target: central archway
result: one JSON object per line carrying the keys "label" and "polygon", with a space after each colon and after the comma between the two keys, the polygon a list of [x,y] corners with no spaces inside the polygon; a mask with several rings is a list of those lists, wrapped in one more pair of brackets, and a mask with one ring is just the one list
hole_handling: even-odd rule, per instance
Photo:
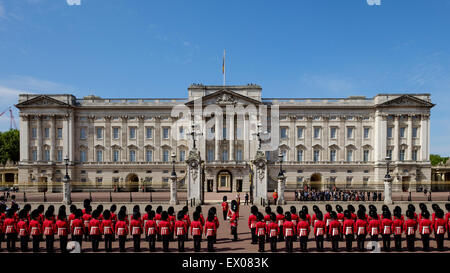
{"label": "central archway", "polygon": [[320,173],[315,173],[311,175],[310,180],[310,186],[316,190],[321,188],[322,177]]}
{"label": "central archway", "polygon": [[131,173],[127,175],[126,180],[126,188],[130,191],[138,191],[139,183],[139,178],[136,173]]}
{"label": "central archway", "polygon": [[218,172],[218,173],[216,181],[217,185],[217,192],[232,192],[232,175],[230,171],[226,170],[222,170]]}

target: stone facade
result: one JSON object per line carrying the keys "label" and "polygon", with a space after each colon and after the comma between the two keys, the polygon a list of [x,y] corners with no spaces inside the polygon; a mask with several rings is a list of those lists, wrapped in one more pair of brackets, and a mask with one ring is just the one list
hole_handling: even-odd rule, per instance
{"label": "stone facade", "polygon": [[[279,169],[278,154],[282,154],[286,180],[286,190],[310,186],[320,189],[336,186],[342,188],[367,189],[382,189],[386,167],[385,156],[392,155],[391,172],[393,178],[393,190],[431,184],[431,166],[429,160],[430,134],[430,110],[433,106],[429,94],[379,94],[372,98],[357,96],[335,99],[261,98],[261,86],[251,84],[240,86],[209,86],[195,84],[188,87],[188,99],[112,99],[90,96],[79,99],[70,94],[48,95],[21,94],[17,106],[20,111],[20,157],[18,185],[29,190],[60,190],[65,171],[64,158],[67,154],[69,161],[69,172],[74,190],[93,189],[110,190],[115,186],[128,190],[169,190],[172,166],[172,154],[175,155],[178,189],[185,190],[187,186],[185,182],[188,168],[185,162],[193,145],[191,124],[194,119],[195,141],[202,160],[203,187],[205,191],[250,191],[254,176],[251,161],[255,159],[258,148],[257,125],[272,135],[276,132],[278,141],[275,149],[266,151],[268,190],[276,189]],[[258,112],[247,111],[267,106],[270,110],[267,119]],[[246,108],[246,113],[229,115],[225,110],[230,107],[234,109]],[[176,106],[191,111],[186,115],[177,115]],[[274,126],[274,119],[279,120],[279,125]]]}

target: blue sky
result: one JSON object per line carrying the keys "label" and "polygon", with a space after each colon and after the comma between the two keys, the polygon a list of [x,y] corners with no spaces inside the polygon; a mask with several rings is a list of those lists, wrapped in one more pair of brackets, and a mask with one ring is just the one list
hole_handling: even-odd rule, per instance
{"label": "blue sky", "polygon": [[[91,94],[106,97],[187,97],[187,88],[191,83],[222,84],[221,68],[223,49],[227,50],[227,84],[240,84],[255,83],[263,86],[263,97],[345,97],[353,95],[364,95],[371,97],[378,93],[421,92],[432,93],[432,101],[437,104],[432,110],[431,135],[431,152],[450,156],[450,111],[447,106],[450,102],[450,0],[381,0],[380,6],[369,6],[366,0],[294,0],[290,1],[238,0],[219,1],[215,0],[81,0],[81,5],[68,5],[66,0],[0,0],[0,112],[17,102],[17,94],[22,92],[45,93],[72,93],[80,97]],[[0,132],[9,129],[9,119],[0,117]],[[18,114],[15,109],[16,123]]]}

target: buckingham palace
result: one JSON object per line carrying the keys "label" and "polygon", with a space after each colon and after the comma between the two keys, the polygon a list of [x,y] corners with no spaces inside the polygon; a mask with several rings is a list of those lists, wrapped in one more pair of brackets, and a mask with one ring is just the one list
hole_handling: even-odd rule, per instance
{"label": "buckingham palace", "polygon": [[20,111],[20,159],[17,185],[30,191],[59,191],[65,171],[65,158],[67,157],[69,174],[73,182],[73,190],[109,190],[114,187],[129,191],[148,190],[168,190],[170,175],[173,165],[178,175],[177,180],[179,190],[185,190],[188,172],[186,161],[190,151],[196,146],[201,158],[202,181],[205,192],[249,192],[256,174],[253,163],[259,151],[264,151],[267,167],[267,191],[275,190],[281,165],[286,178],[286,191],[309,186],[320,190],[333,187],[362,190],[381,189],[386,171],[386,158],[390,158],[390,173],[393,178],[392,186],[395,191],[431,185],[430,144],[430,111],[433,105],[429,94],[379,94],[371,98],[356,95],[345,98],[262,98],[262,87],[254,84],[235,86],[216,86],[193,84],[188,88],[188,98],[105,98],[92,95],[81,98],[68,94],[20,94],[17,106]]}

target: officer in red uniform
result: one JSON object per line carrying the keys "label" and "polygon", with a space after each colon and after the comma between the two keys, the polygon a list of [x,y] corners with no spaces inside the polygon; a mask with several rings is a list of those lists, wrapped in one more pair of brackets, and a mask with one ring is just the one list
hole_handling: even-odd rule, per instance
{"label": "officer in red uniform", "polygon": [[[4,222],[6,218],[5,209],[6,211],[6,205],[2,203],[1,205],[0,203],[0,250],[1,248],[1,244],[4,240],[5,239],[4,226]],[[1,197],[3,197],[2,195]]]}
{"label": "officer in red uniform", "polygon": [[326,226],[324,221],[323,220],[323,215],[321,211],[317,208],[313,217],[316,220],[313,220],[314,234],[316,242],[316,246],[318,251],[323,251],[323,247],[324,235],[326,232]]}
{"label": "officer in red uniform", "polygon": [[444,219],[444,213],[441,209],[437,209],[435,213],[436,218],[435,219],[434,227],[436,243],[437,243],[437,248],[440,252],[444,250],[444,235],[446,231],[446,223]]}
{"label": "officer in red uniform", "polygon": [[93,252],[97,252],[99,249],[99,243],[101,238],[100,221],[98,220],[100,215],[100,211],[96,210],[95,209],[92,213],[91,218],[88,225],[89,235],[90,239],[92,243],[92,248]]}
{"label": "officer in red uniform", "polygon": [[133,238],[134,250],[136,252],[140,252],[140,242],[142,231],[142,224],[140,218],[140,212],[138,211],[134,211],[132,218],[132,219],[130,222],[130,228],[131,234]]}
{"label": "officer in red uniform", "polygon": [[355,224],[356,225],[357,245],[358,251],[363,251],[365,250],[364,246],[365,240],[367,234],[368,224],[366,218],[365,211],[361,209],[357,211],[357,214],[358,218]]}
{"label": "officer in red uniform", "polygon": [[111,214],[109,210],[105,210],[103,213],[103,221],[102,221],[100,226],[101,232],[104,236],[105,246],[105,251],[108,252],[112,252],[112,243],[114,235],[114,227],[111,218]]}
{"label": "officer in red uniform", "polygon": [[[184,206],[182,210],[184,214],[184,216],[183,221],[186,223],[188,230],[191,224],[191,221],[189,216],[188,207],[189,206]],[[185,236],[185,241],[188,241],[188,233],[189,235],[188,231]]]}
{"label": "officer in red uniform", "polygon": [[[161,215],[163,210],[162,206],[158,206],[156,210],[156,213],[154,219],[156,223],[159,229],[159,224],[161,220]],[[161,241],[162,239],[160,232],[158,232],[156,236],[157,240],[157,241]]]}
{"label": "officer in red uniform", "polygon": [[343,235],[342,231],[343,223],[345,219],[345,217],[344,215],[342,206],[338,205],[336,205],[337,217],[337,219],[341,226],[340,239],[341,240],[343,240]]}
{"label": "officer in red uniform", "polygon": [[30,233],[32,237],[33,245],[33,252],[39,252],[39,248],[40,240],[42,232],[42,227],[39,220],[39,212],[37,209],[32,211],[31,216],[32,221],[31,219],[29,226]]}
{"label": "officer in red uniform", "polygon": [[346,245],[346,250],[351,252],[352,248],[352,244],[354,240],[354,236],[356,228],[356,224],[354,220],[353,221],[351,213],[349,210],[345,210],[347,211],[344,211],[344,215],[345,219],[343,223],[343,227],[342,231],[345,235]]}
{"label": "officer in red uniform", "polygon": [[297,225],[296,224],[297,233],[299,237],[300,243],[300,248],[302,252],[306,252],[307,250],[307,243],[310,231],[310,225],[307,219],[306,215],[307,215],[305,211],[303,210],[299,212],[300,216],[300,219]]}
{"label": "officer in red uniform", "polygon": [[368,230],[371,237],[371,241],[378,241],[378,235],[380,232],[380,221],[378,220],[378,216],[375,210],[370,210],[369,213],[370,219],[368,225]]}
{"label": "officer in red uniform", "polygon": [[67,251],[67,246],[69,231],[70,229],[65,210],[66,209],[62,210],[60,208],[58,215],[58,219],[55,224],[56,226],[57,235],[58,235],[60,243],[60,248],[62,253],[66,253]]}
{"label": "officer in red uniform", "polygon": [[118,214],[118,220],[115,226],[115,234],[117,234],[119,239],[119,246],[120,252],[125,252],[125,246],[126,238],[128,234],[128,226],[125,220],[126,219],[126,215],[124,211],[122,210],[120,210]]}
{"label": "officer in red uniform", "polygon": [[256,227],[257,219],[258,209],[256,206],[252,206],[250,212],[251,210],[251,213],[248,219],[248,226],[251,232],[251,244],[257,244],[257,240]]}
{"label": "officer in red uniform", "polygon": [[159,224],[158,229],[162,239],[163,245],[163,251],[165,252],[169,252],[169,249],[170,233],[172,229],[172,228],[169,221],[168,220],[168,215],[167,211],[163,211],[161,214],[161,220]]}
{"label": "officer in red uniform", "polygon": [[206,234],[208,244],[207,245],[208,252],[214,252],[214,239],[217,232],[216,225],[216,224],[214,221],[214,215],[212,211],[211,210],[208,214],[208,217],[206,222],[205,223],[205,236]]}
{"label": "officer in red uniform", "polygon": [[404,230],[406,234],[407,245],[408,251],[414,251],[415,235],[417,227],[417,223],[415,219],[414,211],[408,209],[406,213],[407,218],[408,218],[404,223]]}
{"label": "officer in red uniform", "polygon": [[338,245],[340,237],[340,232],[341,226],[338,220],[337,221],[337,216],[336,212],[332,211],[330,214],[331,218],[331,222],[329,223],[328,230],[328,234],[330,235],[332,243],[332,249],[334,252],[338,251]]}
{"label": "officer in red uniform", "polygon": [[227,196],[223,196],[223,201],[221,207],[222,205],[223,218],[225,222],[227,219],[227,213],[229,209],[229,206],[227,200]]}
{"label": "officer in red uniform", "polygon": [[423,245],[423,251],[429,251],[429,247],[430,233],[431,235],[433,228],[433,224],[431,220],[430,222],[430,215],[428,211],[424,210],[421,214],[422,218],[419,223],[419,232],[421,235],[421,237]]}
{"label": "officer in red uniform", "polygon": [[158,228],[155,220],[154,219],[155,215],[155,211],[151,210],[149,213],[148,220],[145,225],[144,228],[146,232],[147,237],[149,242],[149,248],[150,252],[151,252],[155,251],[156,235],[158,233]]}
{"label": "officer in red uniform", "polygon": [[391,214],[389,210],[390,209],[387,209],[383,211],[381,223],[381,231],[383,243],[383,250],[386,251],[390,251],[391,249],[390,245],[391,243],[391,236],[393,228],[393,222],[391,219]]}
{"label": "officer in red uniform", "polygon": [[297,213],[296,207],[295,206],[291,206],[290,209],[291,216],[291,220],[294,225],[294,233],[293,240],[296,241],[297,241],[297,226],[299,221],[299,217]]}
{"label": "officer in red uniform", "polygon": [[201,247],[201,238],[203,230],[203,227],[200,221],[199,222],[200,216],[198,211],[195,211],[193,214],[193,221],[192,221],[190,226],[191,230],[191,235],[193,236],[194,244],[194,250],[195,252],[199,252]]}
{"label": "officer in red uniform", "polygon": [[197,206],[196,209],[197,212],[199,212],[199,220],[201,223],[203,227],[205,225],[205,221],[204,217],[202,213],[202,208],[201,206]]}
{"label": "officer in red uniform", "polygon": [[150,205],[146,205],[145,209],[144,209],[146,213],[146,215],[145,213],[142,217],[143,225],[144,228],[146,224],[149,219],[149,214],[152,209],[152,206]]}
{"label": "officer in red uniform", "polygon": [[347,207],[347,211],[348,210],[350,211],[352,220],[356,221],[355,222],[356,224],[357,216],[355,213],[355,207],[352,205],[348,205]]}
{"label": "officer in red uniform", "polygon": [[55,226],[53,222],[52,217],[53,215],[51,210],[47,210],[45,214],[45,218],[46,218],[43,223],[43,227],[44,233],[46,240],[46,249],[48,253],[50,253],[54,252],[54,242]]}
{"label": "officer in red uniform", "polygon": [[264,252],[265,240],[265,236],[267,229],[266,223],[265,223],[263,214],[259,212],[258,211],[257,217],[258,221],[256,224],[256,232],[258,239],[259,245],[258,252]]}
{"label": "officer in red uniform", "polygon": [[277,252],[277,238],[280,231],[280,229],[276,221],[276,217],[275,213],[271,213],[271,221],[268,226],[268,231],[270,238],[271,253],[272,252]]}
{"label": "officer in red uniform", "polygon": [[82,218],[84,225],[84,235],[85,241],[88,241],[89,237],[89,223],[92,218],[91,211],[92,213],[92,209],[90,205],[87,205],[84,209],[83,215]]}
{"label": "officer in red uniform", "polygon": [[75,218],[72,222],[71,232],[73,236],[73,240],[78,242],[80,245],[80,249],[82,246],[82,240],[84,232],[84,223],[82,218],[83,214],[81,209],[77,209],[75,212]]}
{"label": "officer in red uniform", "polygon": [[[115,225],[118,220],[118,217],[116,213],[115,213],[117,209],[117,207],[114,203],[110,208],[111,218],[110,218],[112,222],[113,226],[114,230],[115,229]],[[115,240],[115,237],[112,239]]]}
{"label": "officer in red uniform", "polygon": [[283,215],[283,208],[281,206],[277,206],[276,212],[277,211],[276,221],[279,227],[280,231],[278,239],[278,241],[283,241],[284,239],[284,235],[283,228],[285,215]]}
{"label": "officer in red uniform", "polygon": [[330,235],[328,231],[329,231],[329,223],[332,221],[331,216],[332,208],[330,204],[326,204],[325,209],[327,213],[324,216],[324,220],[326,225],[327,231],[326,236],[328,241],[329,239],[330,241]]}
{"label": "officer in red uniform", "polygon": [[238,240],[238,236],[237,229],[239,216],[238,211],[238,206],[237,201],[233,200],[232,200],[231,204],[231,208],[230,210],[231,214],[229,217],[230,225],[231,229],[231,233],[233,236],[233,241],[237,241]]}
{"label": "officer in red uniform", "polygon": [[[75,218],[75,212],[77,209],[76,205],[74,205],[72,204],[69,208],[70,213],[68,217],[69,229],[70,227],[69,232],[72,228],[72,225],[73,221]],[[72,233],[72,240],[74,240],[73,235]]]}
{"label": "officer in red uniform", "polygon": [[394,211],[394,219],[392,223],[392,232],[394,235],[395,250],[397,251],[401,251],[401,238],[403,231],[403,226],[404,222],[402,218],[401,212],[399,209],[395,208]]}
{"label": "officer in red uniform", "polygon": [[170,241],[174,241],[174,229],[176,218],[174,214],[175,213],[174,208],[175,207],[170,206],[167,211],[168,213],[168,221],[170,224],[171,228],[171,232],[169,237]]}
{"label": "officer in red uniform", "polygon": [[17,232],[17,223],[15,219],[15,213],[14,209],[9,209],[6,214],[6,218],[4,221],[4,233],[6,234],[7,240],[7,250],[10,252],[14,252],[16,249],[15,245],[17,238],[18,233]]}
{"label": "officer in red uniform", "polygon": [[175,231],[175,235],[177,236],[178,242],[178,251],[180,252],[184,252],[184,247],[185,235],[187,234],[188,230],[187,224],[183,221],[184,216],[184,212],[183,211],[179,211],[177,215],[177,219],[178,219],[175,223],[174,229]]}
{"label": "officer in red uniform", "polygon": [[445,213],[445,217],[444,219],[446,223],[446,226],[448,238],[450,241],[450,203],[446,203],[445,206],[445,207],[447,211],[446,215]]}
{"label": "officer in red uniform", "polygon": [[294,229],[296,229],[296,228],[292,222],[291,220],[291,216],[290,212],[285,212],[284,218],[283,229],[283,233],[285,238],[286,246],[286,251],[289,252],[293,252],[293,245]]}
{"label": "officer in red uniform", "polygon": [[304,211],[306,216],[306,220],[307,220],[310,226],[312,224],[312,220],[310,214],[309,216],[308,208],[305,204],[303,207],[302,205],[302,211]]}
{"label": "officer in red uniform", "polygon": [[264,221],[266,225],[266,242],[270,242],[270,238],[269,234],[268,227],[272,220],[271,219],[271,215],[272,213],[270,205],[265,208],[265,211],[266,215],[264,215]]}
{"label": "officer in red uniform", "polygon": [[23,252],[27,252],[28,250],[29,229],[28,217],[27,216],[27,211],[23,209],[19,213],[19,222],[17,223],[17,227],[20,239],[21,245],[21,251]]}

